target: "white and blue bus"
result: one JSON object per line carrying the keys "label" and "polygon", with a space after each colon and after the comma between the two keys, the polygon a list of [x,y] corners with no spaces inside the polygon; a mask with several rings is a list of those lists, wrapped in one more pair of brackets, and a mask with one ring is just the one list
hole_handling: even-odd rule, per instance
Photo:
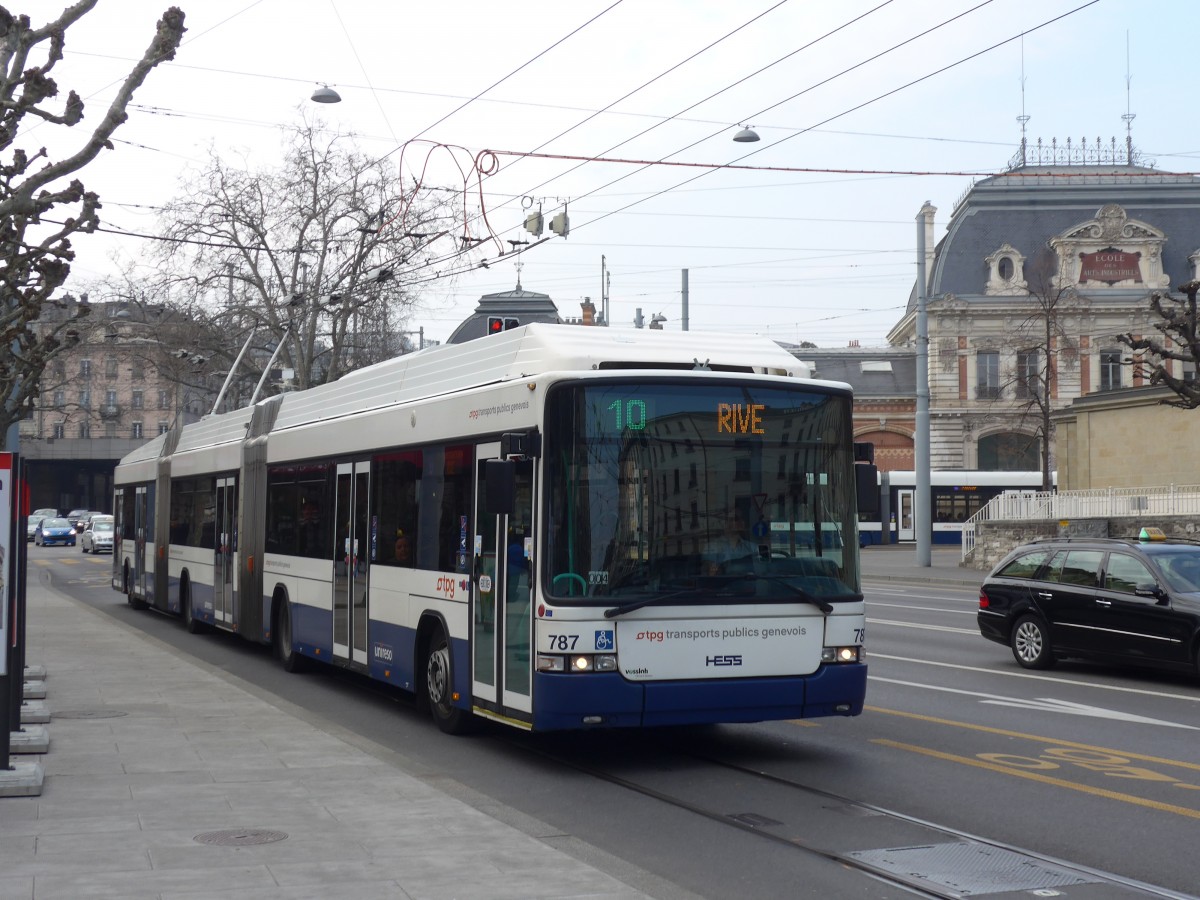
{"label": "white and blue bus", "polygon": [[[806,366],[769,340],[731,336],[533,324],[466,343],[431,348],[351,373],[334,383],[282,395],[166,433],[124,458],[115,471],[114,587],[135,604],[178,615],[191,631],[220,628],[272,646],[287,670],[323,661],[415,693],[444,731],[461,731],[478,716],[530,730],[626,727],[858,715],[863,707],[866,676],[849,386],[808,379]],[[707,550],[733,511],[745,518],[752,554],[717,563]]]}

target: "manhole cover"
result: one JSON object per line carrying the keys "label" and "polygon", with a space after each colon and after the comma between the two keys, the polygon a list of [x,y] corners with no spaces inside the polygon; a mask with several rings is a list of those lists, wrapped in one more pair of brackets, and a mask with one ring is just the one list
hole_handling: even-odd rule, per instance
{"label": "manhole cover", "polygon": [[68,710],[51,712],[52,718],[73,719],[96,719],[122,717],[128,714],[123,711],[108,709],[98,709],[96,710]]}
{"label": "manhole cover", "polygon": [[871,850],[853,852],[848,855],[875,869],[884,871],[902,881],[922,887],[935,886],[951,890],[958,896],[966,897],[994,893],[1006,893],[1099,883],[1095,877],[1086,877],[1014,851],[973,842],[954,842],[945,844]]}
{"label": "manhole cover", "polygon": [[246,846],[273,843],[284,840],[289,836],[285,833],[278,831],[258,829],[229,829],[202,833],[195,836],[194,841],[205,844],[224,846]]}

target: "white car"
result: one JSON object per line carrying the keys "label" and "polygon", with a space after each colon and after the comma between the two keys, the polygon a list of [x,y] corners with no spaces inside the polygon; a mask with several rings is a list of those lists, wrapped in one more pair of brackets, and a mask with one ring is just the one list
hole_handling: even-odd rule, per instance
{"label": "white car", "polygon": [[94,516],[80,536],[81,549],[83,553],[113,552],[114,530],[114,516]]}
{"label": "white car", "polygon": [[48,517],[43,513],[30,515],[27,520],[27,542],[33,542],[42,520]]}

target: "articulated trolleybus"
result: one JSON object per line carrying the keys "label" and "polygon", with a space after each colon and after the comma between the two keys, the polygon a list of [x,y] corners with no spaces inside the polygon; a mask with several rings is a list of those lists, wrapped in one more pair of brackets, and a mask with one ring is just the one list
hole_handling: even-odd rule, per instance
{"label": "articulated trolleybus", "polygon": [[[349,668],[416,694],[444,731],[461,732],[479,716],[529,730],[755,721],[861,713],[866,683],[864,603],[860,590],[850,388],[808,379],[805,365],[769,340],[722,335],[533,324],[462,344],[435,347],[356,371],[331,384],[281,395],[168,432],[123,459],[115,473],[116,546],[112,584],[134,605],[178,615],[190,631],[221,629],[269,644],[289,671],[318,662]],[[731,540],[739,516],[745,532]]]}

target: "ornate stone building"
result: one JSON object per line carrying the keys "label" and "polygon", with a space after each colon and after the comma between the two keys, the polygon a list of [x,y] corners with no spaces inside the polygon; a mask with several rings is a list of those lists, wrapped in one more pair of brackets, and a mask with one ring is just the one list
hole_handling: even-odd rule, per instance
{"label": "ornate stone building", "polygon": [[[111,509],[113,471],[118,459],[180,421],[195,421],[210,408],[220,381],[207,374],[194,356],[195,334],[162,306],[128,308],[124,303],[94,303],[88,316],[79,319],[78,342],[61,353],[46,369],[40,382],[40,400],[19,427],[19,440],[34,507]],[[60,306],[48,305],[40,322],[44,325],[74,314],[75,299],[68,297]]]}
{"label": "ornate stone building", "polygon": [[[925,227],[929,356],[931,459],[932,469],[1041,469],[1041,428],[1076,398],[1144,383],[1116,335],[1148,333],[1152,326],[1148,297],[1200,276],[1200,178],[1140,165],[1133,150],[1068,147],[1023,149],[1006,172],[974,183],[954,206],[945,236],[935,243],[932,206],[921,209]],[[905,315],[887,335],[890,345],[916,348],[917,297],[914,289]],[[1050,468],[1055,467],[1052,426]]]}

